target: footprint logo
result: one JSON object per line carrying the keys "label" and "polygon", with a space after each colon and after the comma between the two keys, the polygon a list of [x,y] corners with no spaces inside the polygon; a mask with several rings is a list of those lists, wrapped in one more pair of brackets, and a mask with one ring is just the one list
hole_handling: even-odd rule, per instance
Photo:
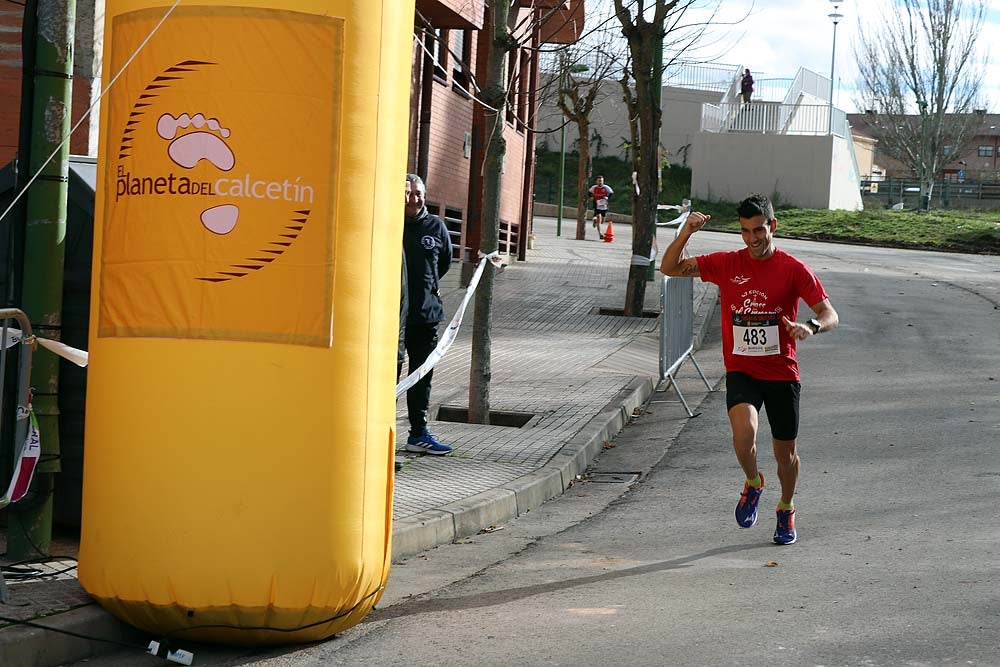
{"label": "footprint logo", "polygon": [[[158,120],[156,128],[158,136],[170,142],[167,148],[167,154],[174,163],[185,169],[191,169],[204,159],[219,170],[230,171],[235,165],[235,155],[224,140],[230,136],[230,130],[222,126],[217,119],[207,119],[201,112],[191,116],[185,113],[177,117],[165,112]],[[236,226],[239,215],[239,208],[231,203],[208,208],[201,213],[200,218],[204,227],[215,234],[224,235],[230,233]],[[178,136],[178,132],[193,126],[196,131],[185,133]]]}

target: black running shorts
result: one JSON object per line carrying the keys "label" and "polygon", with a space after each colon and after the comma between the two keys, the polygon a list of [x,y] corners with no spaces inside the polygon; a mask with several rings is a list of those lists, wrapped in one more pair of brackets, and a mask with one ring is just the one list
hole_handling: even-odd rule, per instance
{"label": "black running shorts", "polygon": [[765,409],[773,438],[780,440],[793,440],[797,438],[799,422],[799,405],[801,386],[797,381],[777,381],[757,380],[744,373],[730,372],[726,374],[727,390],[727,410],[739,404],[746,403],[753,404],[759,413],[763,405]]}

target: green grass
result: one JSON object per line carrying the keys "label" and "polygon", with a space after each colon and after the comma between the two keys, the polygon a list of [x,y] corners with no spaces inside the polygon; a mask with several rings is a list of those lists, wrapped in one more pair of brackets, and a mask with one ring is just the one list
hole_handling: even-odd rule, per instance
{"label": "green grass", "polygon": [[[993,212],[933,210],[925,214],[913,211],[870,210],[854,212],[791,208],[775,211],[778,222],[777,236],[893,247],[987,254],[1000,254],[1000,214]],[[734,205],[694,201],[695,208],[714,216],[706,228],[721,231],[740,231]]]}
{"label": "green grass", "polygon": [[[929,213],[875,209],[856,212],[808,209],[780,208],[775,214],[779,222],[776,236],[883,246],[983,254],[1000,254],[1000,212],[932,209]],[[631,166],[621,160],[611,157],[594,158],[593,174],[604,174],[606,181],[620,194],[610,201],[612,212],[630,214],[631,201],[626,192],[631,180]],[[713,216],[706,229],[719,231],[739,231],[735,203],[694,200],[693,208]],[[554,203],[556,197],[546,197],[547,191],[554,194],[559,188],[550,184],[558,175],[558,153],[539,151],[536,176],[536,201]],[[661,203],[679,203],[690,190],[690,169],[675,166],[664,171],[664,188],[659,199]],[[566,190],[564,204],[576,207],[575,192],[576,156],[566,155]]]}

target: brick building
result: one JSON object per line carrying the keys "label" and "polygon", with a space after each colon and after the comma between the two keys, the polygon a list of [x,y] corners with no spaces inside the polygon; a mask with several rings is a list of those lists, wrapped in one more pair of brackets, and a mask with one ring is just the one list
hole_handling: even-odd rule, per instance
{"label": "brick building", "polygon": [[[18,144],[22,77],[22,37],[24,6],[9,2],[0,6],[0,104],[0,166],[9,163],[16,157]],[[73,60],[73,87],[71,127],[79,121],[100,95],[101,50],[103,39],[103,23],[95,20],[95,0],[75,0],[76,14]],[[94,107],[92,118],[88,117],[71,137],[70,150],[71,154],[95,156],[97,151],[98,107]]]}
{"label": "brick building", "polygon": [[[417,0],[413,54],[408,170],[424,177],[428,185],[428,209],[444,218],[456,242],[458,258],[472,261],[479,243],[480,174],[485,140],[482,108],[475,100],[477,81],[485,80],[486,41],[478,37],[490,27],[484,0]],[[537,49],[541,45],[574,43],[583,32],[584,0],[522,0],[516,3],[519,47],[509,53],[506,66],[509,105],[504,114],[504,135],[506,145],[500,215],[500,252],[523,260],[530,226],[534,168],[534,111],[537,105],[538,72]]]}

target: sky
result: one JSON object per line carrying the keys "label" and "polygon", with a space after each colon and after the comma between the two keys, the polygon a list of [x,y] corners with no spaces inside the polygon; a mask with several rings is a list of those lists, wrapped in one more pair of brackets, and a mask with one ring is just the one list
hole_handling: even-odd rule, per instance
{"label": "sky", "polygon": [[[756,78],[793,78],[800,66],[829,77],[834,41],[834,25],[828,15],[833,12],[833,3],[827,0],[724,0],[709,35],[704,38],[703,57],[721,63],[750,68]],[[836,106],[848,112],[862,111],[855,102],[855,90],[858,74],[854,49],[858,41],[859,25],[876,25],[884,9],[891,6],[892,0],[843,0],[839,5],[839,13],[843,15],[836,29],[835,90],[834,99]],[[986,23],[977,44],[985,64],[984,90],[987,111],[1000,114],[1000,0],[990,0]],[[689,9],[689,18],[698,15]],[[995,53],[987,53],[992,43]]]}

